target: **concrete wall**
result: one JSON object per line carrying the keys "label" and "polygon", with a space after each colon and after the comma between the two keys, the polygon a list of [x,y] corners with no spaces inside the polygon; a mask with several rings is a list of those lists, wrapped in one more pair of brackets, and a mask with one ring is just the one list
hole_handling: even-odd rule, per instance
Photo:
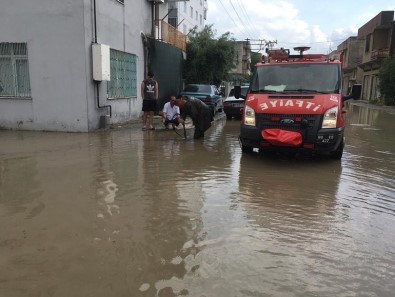
{"label": "concrete wall", "polygon": [[16,0],[14,1],[3,1],[0,8],[0,42],[27,42],[28,51],[31,95],[31,100],[9,99],[0,99],[0,127],[11,128],[45,130],[87,131],[88,127],[86,96],[86,76],[83,14],[84,9],[82,0],[55,1],[49,0],[34,0],[28,1]]}
{"label": "concrete wall", "polygon": [[[140,84],[144,78],[145,63],[144,50],[142,38],[142,34],[149,36],[152,30],[152,3],[145,0],[125,0],[124,6],[113,0],[96,0],[97,18],[97,42],[108,45],[113,49],[132,54],[137,56],[137,97],[125,99],[115,99],[107,100],[107,82],[100,82],[100,106],[111,105],[112,109],[112,116],[109,123],[119,123],[138,118],[141,112],[142,102],[140,91]],[[89,96],[89,118],[91,130],[95,129],[99,120],[97,117],[98,109],[94,91]],[[87,35],[90,33],[89,26],[91,22],[91,17],[88,18],[91,0],[85,0],[87,8],[87,15],[85,19]],[[91,62],[90,50],[88,50],[87,69],[92,70]],[[99,109],[99,115],[108,114],[108,109]],[[88,49],[90,46],[91,40],[87,40],[86,45]],[[88,83],[91,83],[91,72],[87,78]]]}
{"label": "concrete wall", "polygon": [[[0,98],[0,128],[13,129],[82,132],[92,131],[98,128],[100,117],[109,113],[108,108],[98,108],[95,87],[92,77],[92,64],[91,45],[94,40],[93,0],[15,0],[0,2],[0,42],[27,42],[31,93],[31,99]],[[124,5],[115,0],[96,0],[97,16],[97,41],[118,50],[137,55],[137,74],[138,86],[144,78],[144,52],[141,33],[151,34],[151,3],[145,0],[126,0]],[[139,117],[141,109],[141,99],[139,86],[136,98],[107,100],[107,83],[102,81],[99,85],[100,105],[112,105],[111,123],[122,122]]]}

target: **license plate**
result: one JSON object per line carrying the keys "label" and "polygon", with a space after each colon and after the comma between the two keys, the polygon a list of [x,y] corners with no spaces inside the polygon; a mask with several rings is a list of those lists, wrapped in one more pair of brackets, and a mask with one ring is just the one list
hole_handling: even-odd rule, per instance
{"label": "license plate", "polygon": [[232,106],[235,107],[243,107],[243,104],[241,103],[233,103]]}

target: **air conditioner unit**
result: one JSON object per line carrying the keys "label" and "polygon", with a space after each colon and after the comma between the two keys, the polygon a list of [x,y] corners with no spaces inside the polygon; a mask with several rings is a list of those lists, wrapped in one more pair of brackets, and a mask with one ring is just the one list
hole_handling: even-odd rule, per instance
{"label": "air conditioner unit", "polygon": [[150,2],[160,3],[164,3],[164,0],[147,0]]}

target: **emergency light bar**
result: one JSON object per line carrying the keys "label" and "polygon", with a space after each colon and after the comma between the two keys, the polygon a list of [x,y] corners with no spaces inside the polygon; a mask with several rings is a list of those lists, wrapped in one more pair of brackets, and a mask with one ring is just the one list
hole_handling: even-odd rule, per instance
{"label": "emergency light bar", "polygon": [[320,61],[327,61],[328,59],[327,55],[323,54],[309,54],[305,55],[302,53],[310,48],[308,47],[296,47],[293,49],[299,51],[299,55],[290,55],[289,50],[290,49],[279,48],[281,49],[270,49],[266,48],[266,52],[268,56],[268,62],[278,62],[299,61],[308,61],[306,60],[313,61],[311,60]]}

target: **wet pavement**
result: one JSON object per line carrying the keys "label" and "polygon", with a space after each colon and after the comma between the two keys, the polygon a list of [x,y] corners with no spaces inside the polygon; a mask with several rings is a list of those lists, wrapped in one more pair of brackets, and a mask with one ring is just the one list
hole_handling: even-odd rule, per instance
{"label": "wet pavement", "polygon": [[12,297],[29,296],[191,296],[195,297],[266,296],[395,296],[395,132],[395,111],[362,104],[346,105],[347,114],[346,147],[341,161],[318,158],[265,158],[256,154],[242,155],[238,140],[239,121],[219,118],[207,132],[204,139],[193,140],[193,130],[188,126],[186,141],[182,129],[174,131],[141,131],[141,123],[135,123],[89,134],[15,131],[0,131],[0,296]]}

